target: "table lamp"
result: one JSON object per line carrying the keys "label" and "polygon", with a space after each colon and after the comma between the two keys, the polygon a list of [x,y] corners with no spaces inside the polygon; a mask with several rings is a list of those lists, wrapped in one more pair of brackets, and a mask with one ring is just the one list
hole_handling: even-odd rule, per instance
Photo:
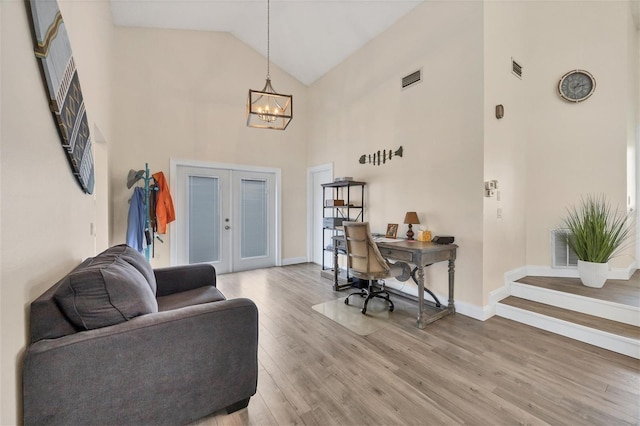
{"label": "table lamp", "polygon": [[408,224],[408,230],[406,234],[408,240],[413,240],[414,234],[413,230],[412,229],[412,224],[419,224],[420,222],[419,220],[416,212],[407,212],[405,216],[404,223],[404,224]]}

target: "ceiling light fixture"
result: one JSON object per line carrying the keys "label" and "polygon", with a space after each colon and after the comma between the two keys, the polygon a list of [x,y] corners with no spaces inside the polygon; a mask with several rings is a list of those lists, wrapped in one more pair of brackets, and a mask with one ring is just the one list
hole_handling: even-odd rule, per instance
{"label": "ceiling light fixture", "polygon": [[270,0],[267,0],[267,69],[266,82],[264,88],[260,91],[250,89],[247,104],[247,126],[249,127],[285,130],[292,119],[292,95],[284,95],[276,93],[271,84],[270,71]]}

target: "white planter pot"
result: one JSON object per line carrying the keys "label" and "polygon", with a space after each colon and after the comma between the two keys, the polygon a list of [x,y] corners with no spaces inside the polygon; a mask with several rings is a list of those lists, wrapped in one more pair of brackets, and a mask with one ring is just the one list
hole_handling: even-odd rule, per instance
{"label": "white planter pot", "polygon": [[578,260],[578,273],[583,285],[590,287],[599,288],[603,287],[608,275],[609,267],[609,263],[597,263]]}

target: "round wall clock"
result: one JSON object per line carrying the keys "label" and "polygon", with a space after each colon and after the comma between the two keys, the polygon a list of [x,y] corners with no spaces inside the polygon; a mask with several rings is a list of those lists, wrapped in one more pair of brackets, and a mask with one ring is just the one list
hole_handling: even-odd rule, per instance
{"label": "round wall clock", "polygon": [[580,102],[585,100],[591,96],[595,90],[596,84],[594,77],[588,72],[584,70],[573,70],[566,73],[560,80],[558,84],[558,94],[564,99],[570,102]]}

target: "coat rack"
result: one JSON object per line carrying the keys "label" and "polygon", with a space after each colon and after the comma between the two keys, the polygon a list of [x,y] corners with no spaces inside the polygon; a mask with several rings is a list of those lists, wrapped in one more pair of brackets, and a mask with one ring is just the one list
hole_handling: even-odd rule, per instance
{"label": "coat rack", "polygon": [[150,186],[149,182],[152,178],[149,170],[148,163],[145,163],[144,188],[145,200],[146,212],[145,223],[145,227],[144,232],[147,243],[145,250],[145,256],[148,262],[150,259],[150,249],[153,243],[153,237],[148,233],[152,232],[150,230]]}
{"label": "coat rack", "polygon": [[143,234],[146,242],[146,246],[144,249],[145,258],[149,261],[151,257],[151,249],[154,242],[151,226],[151,219],[150,198],[151,191],[159,189],[151,185],[150,182],[153,178],[151,174],[147,162],[145,164],[144,174],[140,176],[138,175],[142,170],[138,171],[137,173],[132,169],[130,173],[134,173],[132,182],[128,182],[127,184],[129,188],[138,180],[142,179],[145,183],[143,188],[144,194],[145,218]]}

